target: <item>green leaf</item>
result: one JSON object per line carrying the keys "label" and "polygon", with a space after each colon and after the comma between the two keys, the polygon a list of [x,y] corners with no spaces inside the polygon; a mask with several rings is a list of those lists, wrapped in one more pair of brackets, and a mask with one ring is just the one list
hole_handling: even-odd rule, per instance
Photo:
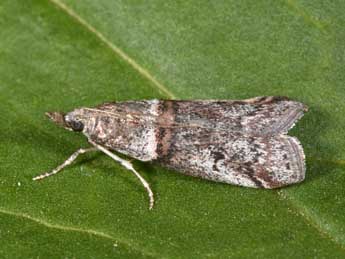
{"label": "green leaf", "polygon": [[[343,258],[345,254],[345,115],[345,36],[344,1],[299,0],[273,1],[132,1],[2,0],[0,4],[0,176],[0,256],[6,258],[97,258],[116,257],[203,258],[207,257],[308,258]],[[158,98],[197,99],[242,99],[261,95],[285,95],[306,103],[311,109],[290,133],[301,139],[307,158],[307,177],[303,183],[279,190],[256,190],[201,180],[163,169],[153,164],[136,162],[135,166],[151,184],[157,201],[154,211],[148,211],[148,200],[145,191],[135,177],[110,159],[100,154],[86,155],[60,174],[40,182],[33,182],[31,178],[58,165],[78,148],[88,146],[84,137],[55,126],[44,117],[44,112],[57,110],[68,111],[76,107],[97,105],[106,101]]]}

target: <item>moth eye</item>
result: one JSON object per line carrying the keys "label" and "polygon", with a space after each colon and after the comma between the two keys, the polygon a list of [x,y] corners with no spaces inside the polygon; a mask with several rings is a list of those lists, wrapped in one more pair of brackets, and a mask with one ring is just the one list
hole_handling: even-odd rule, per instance
{"label": "moth eye", "polygon": [[76,131],[82,131],[84,127],[84,125],[81,121],[73,120],[75,121],[71,121],[70,125],[73,130]]}

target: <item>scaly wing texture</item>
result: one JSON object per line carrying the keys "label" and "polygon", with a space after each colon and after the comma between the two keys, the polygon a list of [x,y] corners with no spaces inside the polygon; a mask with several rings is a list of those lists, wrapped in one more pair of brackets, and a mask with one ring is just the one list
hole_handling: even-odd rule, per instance
{"label": "scaly wing texture", "polygon": [[307,110],[306,106],[299,102],[293,101],[285,97],[279,97],[270,96],[266,97],[259,97],[243,100],[233,100],[210,101],[206,100],[189,102],[187,101],[178,101],[174,106],[176,116],[175,120],[177,124],[185,124],[196,125],[205,128],[220,130],[225,130],[235,132],[240,132],[244,134],[257,135],[275,135],[285,133],[292,127],[297,120],[303,116],[303,112]]}
{"label": "scaly wing texture", "polygon": [[[285,133],[291,128],[298,119],[302,117],[307,108],[304,104],[291,100],[286,97],[268,96],[264,97],[259,97],[243,100],[191,100],[172,101],[166,100],[131,101],[103,104],[95,108],[100,112],[106,113],[110,116],[119,116],[123,117],[128,116],[128,119],[140,121],[146,120],[146,123],[154,123],[158,126],[167,127],[175,127],[188,128],[193,127],[211,129],[222,131],[226,131],[241,132],[246,134],[259,135],[275,135]],[[157,121],[157,117],[164,111],[164,106],[168,106],[173,110],[174,118],[172,121]],[[156,106],[160,106],[157,111]]]}
{"label": "scaly wing texture", "polygon": [[281,135],[262,137],[258,137],[231,132],[217,132],[198,128],[188,132],[181,129],[175,129],[165,133],[170,136],[170,145],[160,152],[162,155],[158,160],[163,166],[171,168],[189,175],[220,182],[250,187],[275,188],[299,182],[303,180],[305,175],[305,166],[303,150],[299,142],[296,138],[285,135]]}
{"label": "scaly wing texture", "polygon": [[97,125],[88,127],[96,132],[88,133],[93,140],[110,148],[144,161],[157,160],[164,166],[172,168],[187,174],[215,181],[251,187],[275,188],[303,181],[305,174],[305,166],[303,150],[298,140],[285,134],[303,114],[306,108],[303,104],[284,97],[258,97],[250,99],[237,101],[224,100],[176,101],[166,100],[130,101],[104,104],[93,109],[85,109],[98,114]]}

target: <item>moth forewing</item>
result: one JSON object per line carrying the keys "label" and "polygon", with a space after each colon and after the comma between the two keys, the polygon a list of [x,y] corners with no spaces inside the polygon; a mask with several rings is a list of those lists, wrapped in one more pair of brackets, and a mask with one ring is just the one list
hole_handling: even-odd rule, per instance
{"label": "moth forewing", "polygon": [[199,129],[191,135],[186,134],[182,129],[174,129],[169,152],[157,159],[162,165],[189,175],[199,177],[210,180],[249,187],[264,188],[276,188],[303,181],[305,173],[304,153],[297,139],[286,135],[260,136],[253,136],[243,135],[236,132],[224,132],[220,134],[216,132],[204,129]]}

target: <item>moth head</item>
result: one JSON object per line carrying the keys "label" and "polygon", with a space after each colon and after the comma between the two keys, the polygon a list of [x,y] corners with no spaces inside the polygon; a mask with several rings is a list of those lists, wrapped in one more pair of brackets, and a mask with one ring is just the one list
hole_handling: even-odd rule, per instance
{"label": "moth head", "polygon": [[83,131],[84,127],[84,123],[82,115],[77,111],[79,110],[75,110],[66,114],[65,113],[57,112],[47,112],[46,115],[53,121],[58,125],[63,127],[71,131],[75,131],[78,132]]}

